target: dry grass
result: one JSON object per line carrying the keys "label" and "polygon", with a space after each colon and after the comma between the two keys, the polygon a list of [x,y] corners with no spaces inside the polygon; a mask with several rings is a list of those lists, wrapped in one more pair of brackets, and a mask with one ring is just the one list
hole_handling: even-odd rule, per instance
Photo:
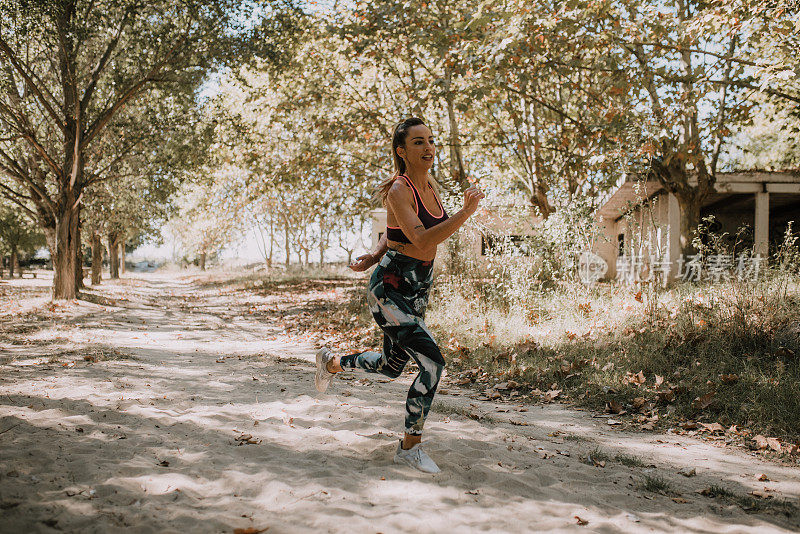
{"label": "dry grass", "polygon": [[427,320],[449,353],[455,371],[477,368],[487,386],[508,378],[542,390],[556,386],[574,401],[602,410],[610,401],[629,413],[636,412],[662,422],[665,415],[671,423],[684,419],[742,426],[790,440],[800,437],[800,314],[800,289],[796,278],[773,274],[756,283],[727,282],[716,285],[680,285],[667,291],[643,291],[609,285],[589,289],[567,283],[551,291],[532,290],[528,299],[512,306],[484,282],[453,276],[441,276]]}

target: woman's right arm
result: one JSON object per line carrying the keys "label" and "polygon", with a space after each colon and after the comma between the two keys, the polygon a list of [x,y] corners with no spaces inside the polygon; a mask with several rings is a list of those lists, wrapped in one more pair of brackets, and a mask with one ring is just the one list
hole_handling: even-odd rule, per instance
{"label": "woman's right arm", "polygon": [[358,257],[355,262],[349,266],[352,270],[359,272],[364,271],[377,263],[386,252],[388,249],[388,241],[387,232],[384,232],[379,241],[376,247],[376,249],[369,253]]}
{"label": "woman's right arm", "polygon": [[424,250],[432,249],[456,232],[477,209],[479,202],[486,196],[476,186],[470,186],[464,193],[464,207],[446,220],[430,228],[425,228],[412,207],[413,203],[412,194],[409,188],[397,182],[390,190],[387,198],[387,202],[391,208],[402,231],[415,246]]}

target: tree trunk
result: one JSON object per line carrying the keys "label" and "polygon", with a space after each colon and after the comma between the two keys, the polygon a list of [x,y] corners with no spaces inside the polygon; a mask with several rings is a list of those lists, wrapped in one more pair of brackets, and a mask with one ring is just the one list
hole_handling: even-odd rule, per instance
{"label": "tree trunk", "polygon": [[288,222],[285,222],[284,226],[285,252],[285,265],[287,269],[289,268],[291,259],[290,256],[291,249],[290,245],[290,241],[289,226]]}
{"label": "tree trunk", "polygon": [[12,246],[11,251],[9,267],[9,278],[14,278],[15,271],[19,272],[20,276],[22,275],[19,269],[18,260],[18,252],[16,246]]}
{"label": "tree trunk", "polygon": [[91,238],[92,260],[91,282],[93,286],[101,284],[102,276],[102,244],[100,235],[96,232],[93,232]]}
{"label": "tree trunk", "polygon": [[80,211],[80,205],[78,208],[78,225],[76,230],[75,265],[75,284],[76,290],[84,289],[85,287],[83,280],[83,252],[81,234]]}
{"label": "tree trunk", "polygon": [[207,256],[206,252],[202,252],[199,256],[199,264],[201,272],[206,270],[206,258]]}
{"label": "tree trunk", "polygon": [[119,265],[120,271],[123,275],[126,271],[125,260],[126,252],[125,243],[120,241],[119,248],[119,256],[120,254]]}
{"label": "tree trunk", "polygon": [[269,228],[269,236],[270,242],[268,255],[267,260],[267,267],[271,269],[273,262],[273,258],[275,239],[274,225],[274,221],[272,217],[270,217]]}
{"label": "tree trunk", "polygon": [[54,300],[65,299],[74,299],[77,295],[77,289],[75,283],[75,269],[76,257],[75,248],[77,244],[78,211],[73,202],[68,198],[63,201],[62,209],[57,215],[54,235],[55,241],[53,246],[55,253],[52,257],[54,273],[52,297]]}
{"label": "tree trunk", "polygon": [[696,253],[696,248],[693,244],[697,228],[700,223],[700,218],[702,201],[697,193],[690,196],[680,195],[676,195],[680,209],[680,245],[682,253],[685,256]]}
{"label": "tree trunk", "polygon": [[107,249],[108,247],[109,261],[110,279],[119,279],[119,258],[118,254],[119,250],[118,245],[118,238],[116,234],[110,233],[108,236]]}
{"label": "tree trunk", "polygon": [[534,206],[538,208],[543,219],[547,219],[552,211],[547,195],[549,188],[546,177],[546,169],[542,158],[541,147],[542,145],[540,136],[541,132],[539,117],[539,109],[537,105],[532,104],[532,111],[531,115],[534,127],[532,148],[533,152],[533,164],[535,179],[535,184],[531,199]]}
{"label": "tree trunk", "polygon": [[51,227],[44,227],[43,229],[47,245],[48,251],[50,254],[51,262],[55,258],[56,248],[56,237],[55,226]]}
{"label": "tree trunk", "polygon": [[450,172],[453,183],[458,185],[462,191],[467,189],[470,185],[466,177],[459,137],[460,137],[457,119],[455,113],[453,94],[451,90],[452,69],[446,66],[444,79],[445,85],[445,97],[447,108],[450,139]]}

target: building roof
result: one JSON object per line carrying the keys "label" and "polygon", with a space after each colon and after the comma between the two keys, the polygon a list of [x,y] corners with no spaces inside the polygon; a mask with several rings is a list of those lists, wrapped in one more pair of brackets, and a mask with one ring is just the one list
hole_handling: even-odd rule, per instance
{"label": "building roof", "polygon": [[[706,205],[716,201],[719,195],[742,193],[770,192],[779,193],[800,193],[800,171],[762,171],[751,171],[723,172],[716,174],[715,189],[717,193],[706,200]],[[615,220],[622,216],[633,207],[664,192],[663,186],[656,180],[648,180],[637,174],[625,175],[621,177],[615,188],[611,190],[601,202],[596,214],[604,219]],[[690,184],[697,183],[690,176]]]}

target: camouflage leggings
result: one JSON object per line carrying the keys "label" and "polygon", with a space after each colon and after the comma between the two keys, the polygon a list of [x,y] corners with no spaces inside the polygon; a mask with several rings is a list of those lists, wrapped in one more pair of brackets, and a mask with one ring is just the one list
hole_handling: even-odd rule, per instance
{"label": "camouflage leggings", "polygon": [[394,378],[398,377],[410,358],[414,359],[420,370],[409,391],[406,404],[405,433],[417,435],[421,434],[425,419],[430,409],[445,363],[441,353],[424,323],[424,316],[429,289],[432,281],[433,262],[415,259],[390,249],[382,259],[372,274],[369,285],[368,303],[374,318],[384,333],[383,351],[379,353],[369,351],[341,357],[341,367],[360,368]]}

